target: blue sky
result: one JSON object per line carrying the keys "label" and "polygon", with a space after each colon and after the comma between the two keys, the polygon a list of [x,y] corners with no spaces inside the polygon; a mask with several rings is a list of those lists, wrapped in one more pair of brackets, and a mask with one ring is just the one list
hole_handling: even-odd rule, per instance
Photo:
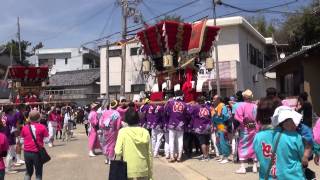
{"label": "blue sky", "polygon": [[[5,42],[12,38],[16,38],[16,17],[20,17],[22,39],[30,41],[34,43],[42,41],[46,48],[77,47],[84,43],[112,33],[120,30],[121,25],[120,8],[115,4],[116,0],[23,0],[1,0],[0,5],[0,44]],[[146,20],[150,18],[193,0],[145,0],[138,6]],[[292,1],[290,0],[223,0],[223,2],[247,9],[254,9],[277,5],[277,4]],[[184,8],[172,13],[183,17],[187,17],[211,6],[212,0],[200,0],[190,6]],[[311,2],[313,0],[299,0],[295,4],[275,9],[273,10],[288,11],[293,11]],[[212,17],[212,10],[207,10],[185,21],[193,21],[205,16]],[[238,11],[233,9],[218,6],[217,9],[217,16]],[[265,14],[268,20],[276,18],[283,19],[282,14]],[[257,14],[247,13],[239,13],[234,15],[253,16],[257,16]],[[134,25],[131,20],[128,25]]]}

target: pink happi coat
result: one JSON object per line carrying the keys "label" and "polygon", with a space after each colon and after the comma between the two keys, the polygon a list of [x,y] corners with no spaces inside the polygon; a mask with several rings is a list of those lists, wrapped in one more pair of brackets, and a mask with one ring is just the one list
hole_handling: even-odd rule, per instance
{"label": "pink happi coat", "polygon": [[125,114],[128,109],[129,108],[123,109],[122,107],[118,107],[116,110],[119,112],[121,119],[121,121],[124,121],[125,117],[124,119],[125,115]]}
{"label": "pink happi coat", "polygon": [[88,143],[89,150],[94,151],[92,150],[100,148],[100,143],[98,138],[97,129],[96,130],[97,125],[99,125],[98,115],[96,111],[92,110],[89,114],[88,119],[90,125],[90,129]]}
{"label": "pink happi coat", "polygon": [[105,141],[101,143],[103,144],[102,150],[105,155],[108,159],[113,159],[114,157],[114,150],[117,138],[118,132],[121,127],[121,117],[118,111],[114,110],[106,110],[102,115],[100,122],[100,128],[102,129],[103,133],[103,141]]}
{"label": "pink happi coat", "polygon": [[[255,159],[255,155],[253,147],[253,141],[258,129],[258,124],[256,121],[256,117],[257,105],[253,103],[248,102],[244,102],[240,104],[236,110],[235,115],[235,119],[240,123],[239,130],[239,137],[238,150],[239,160]],[[249,128],[245,126],[246,122],[256,123],[255,124],[256,128]]]}

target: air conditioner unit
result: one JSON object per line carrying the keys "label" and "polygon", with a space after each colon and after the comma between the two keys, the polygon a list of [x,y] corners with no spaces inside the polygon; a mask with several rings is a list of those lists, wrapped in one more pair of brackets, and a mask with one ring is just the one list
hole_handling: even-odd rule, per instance
{"label": "air conditioner unit", "polygon": [[259,82],[259,79],[258,74],[254,74],[256,75],[253,75],[253,82],[256,83],[254,82]]}

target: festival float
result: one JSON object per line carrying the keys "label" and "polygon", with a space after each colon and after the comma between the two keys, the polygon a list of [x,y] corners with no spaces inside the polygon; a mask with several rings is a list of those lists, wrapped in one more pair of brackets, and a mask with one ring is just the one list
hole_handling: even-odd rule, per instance
{"label": "festival float", "polygon": [[144,57],[142,64],[143,64],[143,71],[147,78],[151,74],[155,74],[155,82],[151,95],[151,100],[155,101],[159,101],[164,99],[165,94],[172,93],[176,90],[183,90],[185,101],[188,102],[196,100],[197,95],[203,91],[202,87],[206,79],[208,79],[207,74],[214,69],[214,61],[212,57],[212,46],[220,30],[220,27],[206,25],[206,19],[192,24],[188,23],[171,21],[162,21],[152,26],[147,27],[143,30],[137,33],[137,37],[142,46]]}
{"label": "festival float", "polygon": [[48,82],[48,72],[49,70],[47,66],[40,67],[28,66],[10,66],[9,69],[10,88],[12,89],[12,103],[17,104],[25,103],[28,104],[36,104],[40,101],[39,97],[41,93],[44,89]]}

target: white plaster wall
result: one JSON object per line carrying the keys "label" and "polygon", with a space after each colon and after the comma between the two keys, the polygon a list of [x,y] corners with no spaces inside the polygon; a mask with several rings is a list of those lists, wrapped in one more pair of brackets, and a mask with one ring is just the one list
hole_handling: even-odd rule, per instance
{"label": "white plaster wall", "polygon": [[[240,65],[237,72],[238,78],[237,85],[239,90],[250,89],[254,92],[254,94],[255,98],[259,98],[265,96],[265,89],[274,83],[274,87],[275,85],[275,81],[273,80],[269,80],[266,83],[266,79],[260,74],[259,73],[262,69],[254,65],[250,64],[250,59],[247,46],[250,42],[254,47],[258,49],[263,53],[265,52],[265,44],[263,43],[258,39],[254,37],[254,36],[241,26],[238,27],[239,37],[240,59]],[[253,76],[255,75],[258,74],[258,82],[253,82]]]}
{"label": "white plaster wall", "polygon": [[[127,45],[126,58],[126,69],[125,90],[127,92],[131,92],[131,85],[136,84],[143,84],[145,83],[143,77],[140,72],[142,63],[142,58],[144,57],[140,55],[136,56],[130,56],[130,49],[133,47],[139,47],[136,43],[132,43]],[[110,85],[110,86],[121,85],[121,58],[119,57],[110,57],[109,60],[109,71],[110,79],[109,77]],[[100,70],[101,82],[100,93],[105,93],[106,91],[105,86],[106,88],[106,48],[104,47],[100,49],[100,54],[101,66]],[[109,48],[111,49],[109,50],[116,49],[121,49],[121,47],[119,46],[114,46]]]}
{"label": "white plaster wall", "polygon": [[105,49],[104,47],[100,49],[100,94],[106,93],[106,76],[107,78],[106,71],[106,47]]}
{"label": "white plaster wall", "polygon": [[[228,61],[239,60],[240,58],[239,47],[238,28],[237,26],[225,26],[227,27],[222,27],[220,31],[217,43],[218,45],[218,51],[219,61]],[[213,58],[215,58],[215,54],[213,52]]]}

